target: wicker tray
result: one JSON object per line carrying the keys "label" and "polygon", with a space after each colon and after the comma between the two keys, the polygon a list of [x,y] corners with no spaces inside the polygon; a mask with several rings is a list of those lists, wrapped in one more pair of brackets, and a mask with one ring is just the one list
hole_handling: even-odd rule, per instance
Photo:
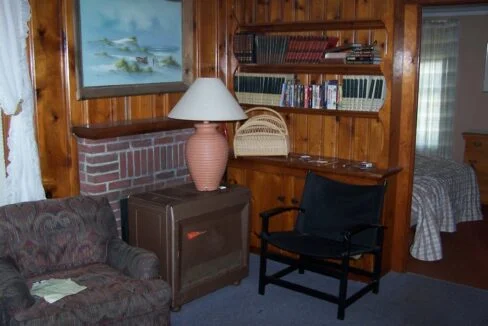
{"label": "wicker tray", "polygon": [[240,156],[287,156],[290,151],[290,147],[288,130],[285,122],[279,113],[269,108],[263,107],[257,107],[246,110],[247,114],[257,111],[263,112],[262,114],[254,115],[241,125],[237,122],[233,146],[235,157]]}

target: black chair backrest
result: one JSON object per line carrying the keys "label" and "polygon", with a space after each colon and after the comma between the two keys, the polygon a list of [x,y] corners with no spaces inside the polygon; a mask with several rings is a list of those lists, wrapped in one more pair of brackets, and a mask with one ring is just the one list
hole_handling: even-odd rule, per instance
{"label": "black chair backrest", "polygon": [[[343,239],[341,232],[348,227],[359,224],[379,224],[381,218],[385,188],[385,184],[377,185],[358,185],[348,184],[332,180],[318,175],[313,172],[309,171],[307,175],[300,205],[303,211],[299,213],[296,221],[295,230],[301,233],[317,235],[339,241]],[[368,230],[353,237],[353,243],[364,245],[373,245],[376,238],[376,230]]]}

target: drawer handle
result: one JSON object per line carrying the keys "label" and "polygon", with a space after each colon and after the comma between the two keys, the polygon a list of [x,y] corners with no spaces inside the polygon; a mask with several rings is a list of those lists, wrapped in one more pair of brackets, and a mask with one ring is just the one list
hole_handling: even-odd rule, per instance
{"label": "drawer handle", "polygon": [[285,196],[278,196],[277,199],[279,202],[284,203],[285,201]]}
{"label": "drawer handle", "polygon": [[291,202],[293,205],[297,205],[299,202],[296,198],[292,198],[291,201]]}
{"label": "drawer handle", "polygon": [[482,146],[482,142],[478,141],[474,141],[476,142],[473,142],[474,147],[481,147]]}

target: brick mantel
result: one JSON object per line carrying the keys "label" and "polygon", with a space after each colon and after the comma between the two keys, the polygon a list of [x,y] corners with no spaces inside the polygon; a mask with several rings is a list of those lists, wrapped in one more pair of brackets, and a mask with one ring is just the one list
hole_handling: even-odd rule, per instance
{"label": "brick mantel", "polygon": [[81,195],[105,196],[109,199],[116,217],[119,233],[121,228],[120,213],[120,200],[131,194],[143,192],[178,184],[190,182],[190,178],[187,167],[184,153],[187,139],[193,134],[194,128],[184,129],[118,136],[108,138],[90,137],[93,139],[83,138],[77,133],[80,185],[80,191]]}

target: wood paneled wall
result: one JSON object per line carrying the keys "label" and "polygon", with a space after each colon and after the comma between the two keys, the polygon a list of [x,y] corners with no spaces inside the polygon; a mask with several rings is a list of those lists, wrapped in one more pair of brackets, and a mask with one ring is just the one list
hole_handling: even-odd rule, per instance
{"label": "wood paneled wall", "polygon": [[[398,263],[393,263],[393,269],[402,270],[407,248],[406,236],[409,222],[415,122],[416,45],[411,45],[410,36],[417,38],[418,5],[441,4],[458,4],[468,2],[458,0],[194,0],[194,76],[220,76],[231,88],[233,74],[237,66],[231,52],[232,34],[241,22],[289,21],[327,19],[382,18],[386,24],[386,31],[362,31],[354,32],[326,31],[341,38],[359,42],[377,40],[384,47],[385,59],[382,68],[388,80],[387,99],[378,119],[289,114],[285,115],[291,134],[293,151],[342,157],[344,158],[375,161],[381,166],[398,165],[404,168],[393,186],[395,191],[389,208],[399,223],[395,222],[394,238],[399,240],[393,251]],[[73,125],[80,125],[165,116],[182,95],[177,93],[97,99],[78,101],[75,96],[76,90],[73,21],[73,0],[30,0],[32,11],[28,49],[30,54],[31,72],[36,92],[36,122],[43,180],[53,192],[54,198],[78,194],[79,189],[76,141],[70,130]],[[313,75],[299,76],[302,82],[317,81],[334,76]],[[411,5],[407,9],[407,15],[412,21],[404,23],[404,2]],[[409,73],[406,80],[402,82],[404,68]],[[403,40],[403,27],[410,35]],[[467,0],[471,3],[479,3],[487,1]],[[403,53],[404,43],[410,52]]]}
{"label": "wood paneled wall", "polygon": [[[73,25],[73,0],[58,0],[52,1],[30,0],[32,13],[28,43],[31,67],[31,74],[36,92],[35,106],[38,143],[43,181],[55,197],[60,197],[79,194],[79,189],[76,141],[70,130],[73,125],[81,125],[161,117],[165,117],[181,96],[181,93],[173,93],[84,100],[76,100],[75,54],[75,45]],[[208,1],[195,1],[194,12],[195,55],[194,68],[195,76],[218,76],[226,61],[226,51],[222,51],[217,38],[225,40],[227,30],[220,28],[220,21],[226,21],[218,15],[227,12],[224,1],[210,0]]]}
{"label": "wood paneled wall", "polygon": [[[368,43],[377,41],[384,53],[383,71],[388,80],[391,80],[392,47],[392,37],[388,35],[393,31],[393,21],[391,11],[393,7],[391,0],[307,0],[285,1],[274,0],[264,1],[250,0],[244,1],[234,0],[235,16],[234,21],[236,30],[240,24],[273,22],[346,19],[381,19],[385,21],[387,30],[330,31],[320,31],[307,33],[338,37],[341,43],[347,42]],[[373,119],[354,117],[340,117],[290,113],[283,115],[288,125],[291,139],[292,151],[316,155],[332,156],[347,159],[374,161],[381,167],[388,166],[390,103],[392,97],[388,94],[384,105],[381,111],[379,119]],[[303,83],[320,82],[327,79],[340,79],[341,76],[322,74],[298,74],[297,78]],[[233,69],[237,68],[234,58],[230,58],[233,62]],[[390,83],[388,87],[387,95],[390,90]]]}

